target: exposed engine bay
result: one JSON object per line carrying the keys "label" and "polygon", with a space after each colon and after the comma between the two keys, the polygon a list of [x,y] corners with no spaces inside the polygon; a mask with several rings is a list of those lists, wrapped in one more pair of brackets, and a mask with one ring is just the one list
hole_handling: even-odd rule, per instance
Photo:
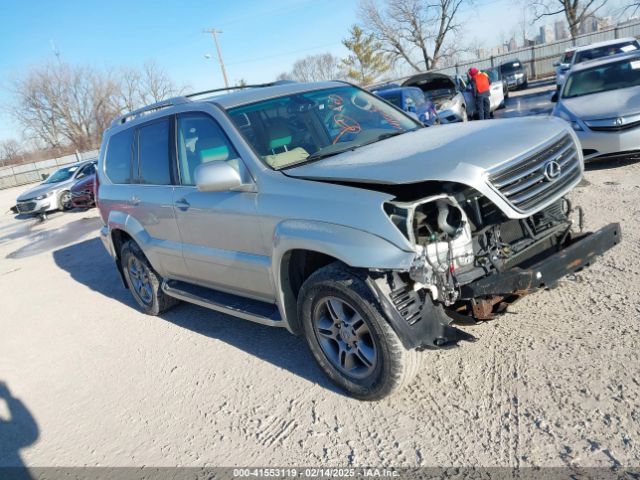
{"label": "exposed engine bay", "polygon": [[414,291],[423,289],[430,293],[431,299],[448,307],[460,308],[465,302],[470,307],[468,312],[477,318],[493,318],[495,302],[483,307],[481,311],[475,307],[478,300],[474,298],[465,298],[464,291],[461,287],[478,279],[516,267],[527,267],[540,258],[558,251],[571,240],[572,230],[582,231],[582,212],[580,208],[573,209],[568,199],[562,198],[529,217],[522,219],[509,219],[487,199],[471,188],[458,193],[436,195],[412,202],[390,202],[385,204],[385,210],[394,224],[415,245],[417,256],[408,275]]}

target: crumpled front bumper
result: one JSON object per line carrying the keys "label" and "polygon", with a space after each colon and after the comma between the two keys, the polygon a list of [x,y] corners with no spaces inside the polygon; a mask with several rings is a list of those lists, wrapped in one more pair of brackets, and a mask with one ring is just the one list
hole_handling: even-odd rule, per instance
{"label": "crumpled front bumper", "polygon": [[488,276],[461,287],[461,299],[470,299],[498,295],[525,295],[541,288],[554,286],[559,279],[591,264],[595,258],[621,242],[621,228],[619,223],[612,223],[593,233],[588,233],[576,238],[569,246],[548,257],[536,264],[524,269],[516,267],[510,270]]}
{"label": "crumpled front bumper", "polygon": [[[487,276],[460,287],[460,300],[472,303],[477,299],[484,301],[488,298],[517,298],[542,288],[555,286],[559,279],[591,264],[595,258],[621,242],[621,228],[617,222],[592,233],[588,233],[574,239],[571,245],[535,264],[527,268],[515,267],[509,270]],[[432,302],[428,295],[421,295],[412,289],[410,283],[403,280],[397,273],[369,274],[367,282],[380,303],[387,319],[406,349],[443,347],[454,344],[461,340],[473,341],[474,337],[452,325],[453,320],[462,320],[470,318],[455,311],[445,311],[442,304]],[[494,303],[489,303],[484,318],[492,318],[491,311]]]}

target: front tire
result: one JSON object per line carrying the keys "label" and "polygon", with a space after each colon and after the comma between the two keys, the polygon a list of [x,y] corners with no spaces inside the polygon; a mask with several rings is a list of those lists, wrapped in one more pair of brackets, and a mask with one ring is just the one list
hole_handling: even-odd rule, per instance
{"label": "front tire", "polygon": [[71,209],[72,207],[71,194],[69,191],[64,191],[59,194],[58,199],[58,205],[60,210],[62,211],[66,211]]}
{"label": "front tire", "polygon": [[137,244],[131,240],[124,243],[120,252],[120,259],[126,282],[134,298],[144,313],[156,316],[166,311],[178,303],[178,300],[165,294],[161,288],[162,279],[150,264]]}
{"label": "front tire", "polygon": [[331,381],[354,397],[363,400],[378,400],[394,393],[410,382],[415,376],[420,365],[421,354],[414,350],[406,350],[382,313],[377,301],[366,283],[353,271],[341,263],[336,262],[318,270],[309,277],[303,285],[298,297],[298,313],[302,323],[307,343],[316,361]]}

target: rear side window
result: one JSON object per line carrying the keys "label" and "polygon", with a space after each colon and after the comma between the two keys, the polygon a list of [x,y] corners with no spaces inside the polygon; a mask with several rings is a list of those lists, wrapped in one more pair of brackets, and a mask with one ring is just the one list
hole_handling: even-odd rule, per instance
{"label": "rear side window", "polygon": [[138,140],[139,182],[143,184],[168,185],[172,183],[171,179],[170,158],[170,119],[163,119],[163,120],[146,125],[139,129]]}
{"label": "rear side window", "polygon": [[112,136],[109,140],[105,165],[105,172],[111,182],[117,184],[127,184],[131,183],[132,173],[131,165],[132,155],[133,129],[128,129]]}

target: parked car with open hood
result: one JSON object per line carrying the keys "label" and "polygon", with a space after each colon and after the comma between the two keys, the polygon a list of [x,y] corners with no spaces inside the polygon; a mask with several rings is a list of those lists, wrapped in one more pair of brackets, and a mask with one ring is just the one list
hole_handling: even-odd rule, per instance
{"label": "parked car with open hood", "polygon": [[373,89],[372,92],[400,109],[415,115],[425,126],[432,126],[440,123],[434,103],[424,95],[421,89],[414,87],[401,87],[397,85],[390,85]]}
{"label": "parked car with open hood", "polygon": [[137,303],[146,314],[159,315],[179,300],[304,335],[314,359],[331,380],[357,398],[372,400],[387,396],[411,380],[419,368],[424,350],[444,347],[473,337],[452,325],[453,320],[490,319],[524,294],[555,285],[561,277],[589,265],[596,257],[620,241],[620,225],[611,224],[594,233],[581,233],[581,219],[565,196],[582,180],[583,163],[576,136],[568,124],[554,117],[510,119],[426,128],[412,117],[366,91],[344,82],[274,84],[250,87],[227,94],[211,91],[169,100],[120,116],[105,133],[99,159],[97,201],[104,225],[99,235]]}
{"label": "parked car with open hood", "polygon": [[578,64],[572,68],[560,93],[552,114],[567,121],[576,133],[581,143],[585,161],[620,157],[640,159],[640,50],[635,53],[611,56]]}
{"label": "parked car with open hood", "polygon": [[20,195],[17,199],[16,209],[19,214],[44,214],[47,212],[55,210],[66,210],[72,208],[70,189],[74,183],[87,176],[92,175],[95,171],[96,160],[92,159],[63,167],[56,171],[43,182],[37,186],[30,189]]}
{"label": "parked car with open hood", "polygon": [[472,116],[473,110],[473,103],[468,101],[465,97],[464,91],[454,77],[440,73],[423,73],[412,76],[402,83],[403,86],[420,88],[423,92],[435,105],[441,123],[446,123],[465,122]]}

